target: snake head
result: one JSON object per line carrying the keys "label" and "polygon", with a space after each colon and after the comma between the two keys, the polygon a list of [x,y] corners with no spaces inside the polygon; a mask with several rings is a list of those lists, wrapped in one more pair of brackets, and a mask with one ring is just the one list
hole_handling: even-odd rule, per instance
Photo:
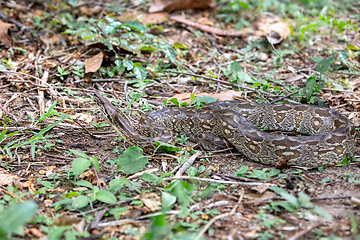
{"label": "snake head", "polygon": [[95,102],[96,102],[100,109],[106,117],[111,117],[116,115],[119,111],[108,99],[104,97],[97,93],[93,94],[92,95]]}

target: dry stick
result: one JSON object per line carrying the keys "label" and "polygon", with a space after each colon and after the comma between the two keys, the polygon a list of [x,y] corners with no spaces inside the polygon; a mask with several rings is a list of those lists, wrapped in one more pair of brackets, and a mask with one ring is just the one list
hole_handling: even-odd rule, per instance
{"label": "dry stick", "polygon": [[150,173],[158,172],[159,170],[158,168],[154,168],[152,169],[151,169],[139,172],[132,175],[128,177],[127,176],[127,180],[130,180],[136,178],[141,177],[145,172]]}
{"label": "dry stick", "polygon": [[[0,105],[0,109],[1,109],[8,115],[12,118],[17,122],[18,120],[13,114],[9,112],[1,106]],[[6,128],[9,129],[9,127]]]}
{"label": "dry stick", "polygon": [[[45,112],[45,106],[44,95],[44,91],[39,88],[38,89],[38,100],[40,115],[43,115]],[[45,71],[43,77],[42,76],[41,80],[37,80],[37,84],[41,85],[40,84],[42,83],[46,84],[47,81],[49,76],[49,72],[47,71]]]}
{"label": "dry stick", "polygon": [[288,240],[295,240],[301,237],[314,229],[320,226],[322,224],[318,223],[316,224],[315,224],[307,229],[305,229],[299,232],[292,236],[293,237],[288,238]]}
{"label": "dry stick", "polygon": [[187,160],[175,175],[175,177],[180,177],[194,162],[202,153],[201,151],[198,151]]}
{"label": "dry stick", "polygon": [[[105,79],[90,79],[91,81],[89,82],[117,82],[124,81],[124,79],[118,78],[109,78]],[[83,79],[79,80],[78,80],[73,83],[82,83],[87,81]]]}
{"label": "dry stick", "polygon": [[244,188],[242,188],[238,202],[233,208],[231,212],[229,213],[225,213],[217,216],[211,219],[203,228],[199,233],[195,239],[195,240],[199,240],[205,233],[216,220],[230,216],[234,215],[237,209],[240,205],[244,195]]}
{"label": "dry stick", "polygon": [[341,73],[351,75],[360,76],[360,73],[348,73],[350,72],[338,71]]}
{"label": "dry stick", "polygon": [[90,227],[90,229],[94,229],[98,227],[97,226],[102,218],[103,218],[104,214],[110,209],[106,208],[100,211],[95,213],[95,216],[93,221]]}

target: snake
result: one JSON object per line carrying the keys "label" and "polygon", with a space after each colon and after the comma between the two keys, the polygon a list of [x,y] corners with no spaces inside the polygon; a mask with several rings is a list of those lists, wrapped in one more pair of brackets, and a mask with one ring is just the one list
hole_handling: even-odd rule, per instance
{"label": "snake", "polygon": [[[134,124],[115,106],[106,98],[97,93],[92,97],[107,120],[123,139],[132,145],[139,146],[145,151],[150,152],[157,148],[156,142],[162,142],[172,144],[176,144],[176,137],[180,134],[190,137],[191,141],[198,143],[208,150],[224,149],[230,146],[235,148],[249,159],[258,163],[275,166],[285,163],[286,166],[295,166],[312,168],[336,165],[347,157],[353,156],[355,149],[355,137],[356,133],[354,125],[346,116],[331,108],[302,104],[262,104],[236,100],[220,101],[204,105],[202,108],[190,107],[170,107],[150,112],[141,116],[138,122]],[[287,132],[294,132],[298,135],[274,134],[274,131]]]}

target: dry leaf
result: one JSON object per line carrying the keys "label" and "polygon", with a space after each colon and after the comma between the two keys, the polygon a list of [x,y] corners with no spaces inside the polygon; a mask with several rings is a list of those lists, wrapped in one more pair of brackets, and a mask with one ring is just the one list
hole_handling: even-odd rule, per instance
{"label": "dry leaf", "polygon": [[53,200],[49,199],[45,199],[44,202],[45,207],[49,207],[53,204]]}
{"label": "dry leaf", "polygon": [[272,43],[273,44],[277,44],[288,37],[289,36],[291,32],[289,24],[280,20],[280,19],[276,17],[264,16],[259,16],[260,21],[256,22],[257,30],[255,33],[258,37],[259,36],[267,37],[268,41]]}
{"label": "dry leaf", "polygon": [[[265,192],[261,194],[257,193],[250,193],[245,195],[246,198],[255,200],[259,200],[259,201],[272,198],[277,196],[277,194],[271,191],[265,191]],[[254,189],[252,190],[256,190],[256,191],[258,190]]]}
{"label": "dry leaf", "polygon": [[96,72],[101,66],[103,59],[103,54],[101,51],[100,53],[89,59],[85,60],[85,73],[94,72]]}
{"label": "dry leaf", "polygon": [[215,1],[213,0],[153,0],[150,5],[149,12],[151,13],[165,11],[171,11],[187,9],[204,9],[215,6]]}
{"label": "dry leaf", "polygon": [[6,23],[0,20],[0,40],[3,44],[4,42],[5,47],[11,47],[12,45],[12,38],[8,35],[9,28],[14,26],[16,25],[12,24]]}
{"label": "dry leaf", "polygon": [[95,116],[87,114],[81,113],[76,113],[76,114],[71,116],[71,119],[73,119],[81,121],[85,123],[89,124],[94,121]]}
{"label": "dry leaf", "polygon": [[151,212],[154,212],[160,210],[161,203],[161,199],[156,193],[152,192],[145,192],[147,193],[143,193],[140,198],[142,202],[143,202],[145,206],[149,208]]}
{"label": "dry leaf", "polygon": [[81,174],[78,178],[79,180],[83,180],[90,181],[94,179],[95,178],[95,174],[93,170],[89,170]]}
{"label": "dry leaf", "polygon": [[35,181],[33,177],[31,179],[23,183],[22,187],[24,188],[28,188],[31,192],[33,195],[36,191],[36,190],[34,186]]}
{"label": "dry leaf", "polygon": [[10,173],[0,173],[0,185],[3,186],[11,185],[13,184],[13,180],[18,179],[18,176],[15,175]]}
{"label": "dry leaf", "polygon": [[61,216],[55,219],[54,224],[57,226],[69,226],[73,224],[78,223],[82,220],[80,219],[79,218],[75,216],[61,215]]}
{"label": "dry leaf", "polygon": [[57,34],[53,34],[53,36],[49,38],[44,36],[40,36],[40,38],[47,46],[52,45],[53,45],[57,42],[58,42],[60,38],[59,38]]}
{"label": "dry leaf", "polygon": [[36,228],[30,228],[30,230],[31,234],[35,236],[36,238],[40,238],[42,235],[41,231],[40,231]]}
{"label": "dry leaf", "polygon": [[98,14],[102,11],[103,7],[99,6],[95,6],[91,8],[90,8],[86,6],[83,6],[79,7],[79,9],[82,14],[83,15],[90,16]]}
{"label": "dry leaf", "polygon": [[157,13],[143,14],[143,15],[140,21],[141,22],[145,25],[150,24],[159,24],[164,22],[168,19],[169,15],[170,14],[163,12],[159,12],[161,13]]}
{"label": "dry leaf", "polygon": [[263,194],[270,186],[274,186],[273,185],[268,183],[265,183],[257,186],[253,186],[251,189],[258,192],[258,193]]}

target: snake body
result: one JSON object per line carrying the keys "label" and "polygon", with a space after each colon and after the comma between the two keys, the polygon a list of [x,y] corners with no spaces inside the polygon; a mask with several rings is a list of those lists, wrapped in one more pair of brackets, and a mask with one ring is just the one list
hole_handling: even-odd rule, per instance
{"label": "snake body", "polygon": [[[264,164],[275,165],[284,160],[288,166],[317,167],[336,164],[343,161],[346,156],[351,156],[355,150],[355,129],[353,123],[346,117],[335,110],[326,108],[308,105],[269,105],[238,101],[226,101],[209,104],[200,109],[192,107],[175,108],[167,108],[149,113],[141,117],[137,126],[133,127],[120,111],[105,98],[95,93],[94,99],[110,123],[125,140],[133,145],[137,145],[145,150],[151,150],[156,148],[155,141],[174,143],[175,133],[184,133],[208,149],[224,148],[229,143],[251,160]],[[272,134],[259,129],[276,131],[297,132],[308,136],[292,136]]]}

